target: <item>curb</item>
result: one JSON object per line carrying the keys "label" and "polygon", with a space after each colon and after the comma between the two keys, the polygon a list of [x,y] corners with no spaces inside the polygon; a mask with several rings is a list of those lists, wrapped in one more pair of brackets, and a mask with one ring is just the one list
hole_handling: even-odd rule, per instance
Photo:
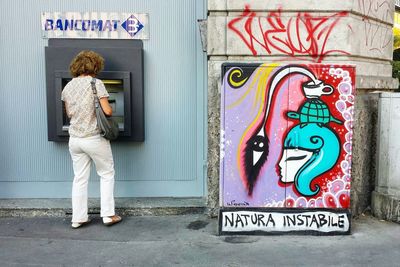
{"label": "curb", "polygon": [[[125,216],[159,216],[174,215],[197,214],[205,214],[207,211],[204,198],[115,198],[116,213]],[[60,217],[71,216],[72,212],[70,199],[0,199],[0,217]],[[100,214],[100,199],[89,199],[88,203],[89,207],[88,214]]]}

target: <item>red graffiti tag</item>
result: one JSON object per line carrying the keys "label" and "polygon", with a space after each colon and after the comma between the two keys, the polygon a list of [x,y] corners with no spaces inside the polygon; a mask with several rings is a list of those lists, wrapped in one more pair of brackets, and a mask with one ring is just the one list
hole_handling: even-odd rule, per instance
{"label": "red graffiti tag", "polygon": [[276,52],[284,54],[293,57],[296,55],[303,55],[310,56],[316,62],[322,62],[325,56],[331,53],[336,53],[349,54],[348,52],[340,50],[326,50],[326,46],[333,29],[342,17],[347,16],[348,12],[341,12],[328,16],[313,16],[309,13],[299,12],[296,17],[290,18],[285,24],[282,18],[282,13],[280,9],[269,13],[266,17],[260,17],[246,5],[245,9],[239,17],[232,20],[228,23],[228,28],[238,35],[244,43],[251,51],[254,56],[259,55],[255,45],[258,45],[269,54]]}

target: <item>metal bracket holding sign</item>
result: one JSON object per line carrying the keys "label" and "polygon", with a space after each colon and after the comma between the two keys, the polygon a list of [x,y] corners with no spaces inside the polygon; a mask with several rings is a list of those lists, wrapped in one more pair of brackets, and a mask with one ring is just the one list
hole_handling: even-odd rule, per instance
{"label": "metal bracket holding sign", "polygon": [[147,13],[129,13],[107,12],[42,12],[41,17],[41,26],[43,38],[81,38],[104,39],[149,39],[149,17]]}

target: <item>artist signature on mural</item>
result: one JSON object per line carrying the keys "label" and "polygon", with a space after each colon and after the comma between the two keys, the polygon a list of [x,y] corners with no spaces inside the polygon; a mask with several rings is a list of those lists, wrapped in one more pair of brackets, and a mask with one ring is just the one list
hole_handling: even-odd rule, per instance
{"label": "artist signature on mural", "polygon": [[229,202],[228,201],[227,206],[236,206],[234,207],[243,206],[241,207],[245,206],[249,206],[249,203],[245,201],[241,202],[236,202],[236,200],[233,200]]}

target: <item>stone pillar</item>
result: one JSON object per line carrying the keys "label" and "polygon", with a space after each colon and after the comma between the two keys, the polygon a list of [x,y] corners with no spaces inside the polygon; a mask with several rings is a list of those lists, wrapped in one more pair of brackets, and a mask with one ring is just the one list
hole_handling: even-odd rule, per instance
{"label": "stone pillar", "polygon": [[372,195],[372,211],[375,216],[382,219],[393,221],[400,223],[400,163],[398,159],[398,156],[400,152],[400,140],[398,132],[398,126],[400,122],[400,93],[382,93],[380,95],[378,108],[379,112],[378,121],[379,137],[377,144],[377,168],[376,185]]}
{"label": "stone pillar", "polygon": [[398,82],[391,77],[391,67],[393,35],[392,31],[394,11],[394,1],[377,0],[342,1],[322,0],[305,0],[301,1],[279,0],[208,0],[207,39],[208,69],[208,201],[211,216],[218,210],[219,160],[220,104],[221,76],[221,64],[225,62],[271,62],[294,63],[332,63],[356,65],[357,78],[356,85],[356,116],[354,132],[352,179],[352,213],[357,215],[369,206],[375,171],[375,130],[377,98],[369,93],[378,90],[392,90],[398,87]]}

